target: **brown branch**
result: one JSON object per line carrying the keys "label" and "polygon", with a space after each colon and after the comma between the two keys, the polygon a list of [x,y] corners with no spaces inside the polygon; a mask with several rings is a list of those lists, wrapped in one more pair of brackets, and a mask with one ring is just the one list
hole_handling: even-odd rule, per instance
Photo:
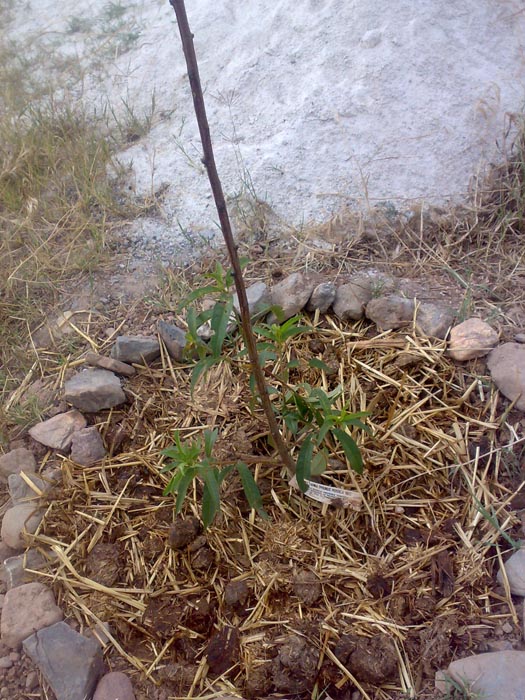
{"label": "brown branch", "polygon": [[269,431],[279,455],[290,474],[295,474],[295,464],[282,438],[269,397],[258,355],[255,338],[252,329],[248,302],[240,264],[220,180],[217,171],[206,112],[193,40],[187,17],[184,0],[169,0],[176,15],[188,72],[188,76],[193,98],[194,108],[200,133],[204,155],[203,162],[206,168],[220,222],[221,228],[233,270],[235,285],[239,302],[242,329],[252,370],[254,374],[260,399],[269,425]]}

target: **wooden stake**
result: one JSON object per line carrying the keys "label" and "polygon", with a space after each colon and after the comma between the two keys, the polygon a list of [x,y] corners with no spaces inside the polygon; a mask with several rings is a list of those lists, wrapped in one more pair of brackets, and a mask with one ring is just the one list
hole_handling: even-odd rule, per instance
{"label": "wooden stake", "polygon": [[295,464],[282,438],[269,397],[266,384],[259,361],[255,338],[252,329],[246,290],[221,184],[217,171],[206,112],[193,40],[187,17],[184,0],[169,0],[176,15],[188,72],[188,76],[193,98],[194,108],[200,133],[204,155],[203,159],[213,194],[223,235],[233,270],[235,285],[239,302],[242,329],[252,370],[254,374],[260,399],[269,425],[269,431],[280,456],[290,475],[295,474]]}

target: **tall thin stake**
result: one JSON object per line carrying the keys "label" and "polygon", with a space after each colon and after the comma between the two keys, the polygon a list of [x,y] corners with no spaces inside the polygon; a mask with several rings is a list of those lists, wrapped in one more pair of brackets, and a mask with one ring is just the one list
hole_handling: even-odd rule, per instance
{"label": "tall thin stake", "polygon": [[265,380],[259,361],[255,339],[252,329],[248,302],[240,264],[220,180],[217,171],[206,112],[193,40],[187,17],[184,0],[169,0],[176,15],[188,72],[189,81],[192,92],[194,107],[200,133],[204,155],[203,162],[206,168],[219,218],[222,232],[231,262],[239,304],[242,328],[250,362],[263,408],[268,422],[270,434],[284,464],[291,475],[295,474],[295,464],[282,438],[270,401]]}

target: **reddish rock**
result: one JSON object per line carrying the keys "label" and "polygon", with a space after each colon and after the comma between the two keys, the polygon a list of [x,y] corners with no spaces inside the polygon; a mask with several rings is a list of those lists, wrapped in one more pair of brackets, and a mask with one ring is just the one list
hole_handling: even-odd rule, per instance
{"label": "reddish rock", "polygon": [[108,370],[128,377],[133,377],[136,373],[136,369],[130,365],[115,359],[99,355],[95,353],[87,353],[85,357],[87,364],[96,367]]}
{"label": "reddish rock", "polygon": [[63,619],[63,613],[56,604],[53,592],[43,584],[38,582],[31,582],[9,590],[6,594],[2,611],[0,627],[1,641],[11,648],[16,649],[20,648],[22,641],[37,631],[54,624]]}
{"label": "reddish rock", "polygon": [[525,411],[525,346],[517,343],[505,343],[496,348],[490,353],[487,364],[493,380],[502,394],[511,401],[516,401],[515,406],[518,410]]}
{"label": "reddish rock", "polygon": [[498,333],[489,325],[478,318],[470,318],[452,328],[450,334],[449,353],[452,358],[458,361],[464,361],[485,356],[498,344]]}
{"label": "reddish rock", "polygon": [[51,448],[63,451],[67,451],[71,444],[74,432],[86,427],[87,422],[83,415],[77,410],[73,410],[57,415],[32,427],[29,431],[30,436],[38,442]]}
{"label": "reddish rock", "polygon": [[71,446],[71,452],[70,456],[73,461],[83,466],[88,467],[93,465],[102,459],[106,456],[106,450],[99,432],[97,428],[93,426],[78,431],[74,434]]}
{"label": "reddish rock", "polygon": [[280,308],[283,314],[278,317],[272,313],[269,318],[269,323],[280,322],[286,320],[299,313],[306,305],[316,285],[316,281],[312,278],[305,274],[296,271],[274,286],[271,292],[271,301],[272,305]]}
{"label": "reddish rock", "polygon": [[37,467],[35,458],[33,454],[30,450],[21,447],[21,448],[14,449],[0,457],[0,480],[6,481],[11,474],[18,474],[22,471],[27,472],[35,472]]}
{"label": "reddish rock", "polygon": [[24,531],[32,535],[36,531],[43,517],[43,510],[36,508],[34,504],[19,504],[8,509],[4,514],[1,527],[1,538],[7,545],[13,549],[23,549],[25,545]]}
{"label": "reddish rock", "polygon": [[92,700],[135,700],[132,684],[130,680],[124,673],[118,672],[110,672],[103,676],[98,683]]}

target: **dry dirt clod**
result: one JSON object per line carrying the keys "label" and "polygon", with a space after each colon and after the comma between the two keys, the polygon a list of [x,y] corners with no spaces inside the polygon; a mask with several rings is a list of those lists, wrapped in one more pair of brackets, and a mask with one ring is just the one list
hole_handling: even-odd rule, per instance
{"label": "dry dirt clod", "polygon": [[241,613],[245,612],[247,601],[248,603],[249,589],[245,581],[240,580],[238,581],[230,581],[226,586],[224,592],[224,603],[226,609],[237,613]]}
{"label": "dry dirt clod", "polygon": [[169,547],[173,549],[181,549],[187,546],[195,540],[201,531],[201,523],[196,517],[190,517],[185,519],[179,518],[176,522],[172,524],[169,531],[168,540]]}
{"label": "dry dirt clod", "polygon": [[224,627],[213,635],[209,642],[207,650],[207,659],[210,673],[214,675],[222,675],[239,661],[239,632],[237,628],[231,627]]}
{"label": "dry dirt clod", "polygon": [[397,667],[397,656],[394,644],[384,634],[378,634],[371,638],[366,638],[351,634],[342,636],[335,648],[334,653],[341,663],[360,681],[378,685],[389,679],[395,674]]}
{"label": "dry dirt clod", "polygon": [[191,564],[193,569],[199,571],[205,571],[209,569],[215,562],[215,555],[213,551],[208,547],[203,547],[197,551],[197,553],[192,557]]}
{"label": "dry dirt clod", "polygon": [[120,553],[120,548],[115,544],[98,542],[88,555],[86,561],[86,570],[89,578],[104,586],[110,587],[114,585],[118,579],[121,570]]}
{"label": "dry dirt clod", "polygon": [[302,570],[294,577],[293,584],[293,589],[296,596],[304,603],[308,606],[314,605],[319,599],[322,593],[322,587],[320,581],[313,571],[306,570]]}
{"label": "dry dirt clod", "polygon": [[309,643],[304,637],[296,635],[289,635],[280,648],[277,657],[273,662],[272,677],[275,688],[278,692],[298,694],[311,690],[317,674],[317,666],[319,658],[319,651]]}

